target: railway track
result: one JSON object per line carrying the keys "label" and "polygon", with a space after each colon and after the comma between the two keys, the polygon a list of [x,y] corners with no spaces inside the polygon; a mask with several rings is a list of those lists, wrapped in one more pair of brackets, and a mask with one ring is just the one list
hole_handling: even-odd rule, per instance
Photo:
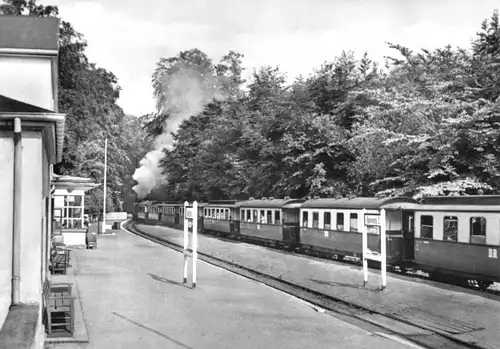
{"label": "railway track", "polygon": [[[315,291],[263,273],[229,261],[198,251],[198,258],[205,262],[264,284],[308,302],[315,310],[349,323],[378,335],[410,345],[414,345],[415,348],[461,349],[466,348],[485,349],[485,347],[461,340],[450,335],[446,332],[424,324],[418,324],[396,317],[352,304],[326,294]],[[172,249],[183,254],[183,247],[175,243],[146,233],[136,228],[133,221],[128,221],[122,225],[129,232]]]}
{"label": "railway track", "polygon": [[[219,232],[204,230],[202,234],[229,241],[236,241],[271,248],[289,253],[299,254],[304,256],[326,260],[333,260],[347,264],[361,266],[361,258],[347,256],[339,260],[337,255],[323,251],[319,251],[311,248],[301,247],[291,247],[287,244],[279,241],[272,242],[261,239],[248,238],[243,235],[231,234],[224,234]],[[466,289],[483,292],[497,296],[500,296],[500,284],[496,283],[486,289],[481,288],[474,280],[467,280],[451,277],[435,279],[437,278],[431,278],[428,273],[412,269],[402,270],[398,267],[388,267],[387,272],[396,275],[405,275],[416,278],[437,282],[444,284],[461,287]],[[368,261],[370,268],[376,269],[380,269],[380,262]],[[179,230],[181,229],[168,226],[169,228]],[[165,226],[160,223],[159,226]]]}

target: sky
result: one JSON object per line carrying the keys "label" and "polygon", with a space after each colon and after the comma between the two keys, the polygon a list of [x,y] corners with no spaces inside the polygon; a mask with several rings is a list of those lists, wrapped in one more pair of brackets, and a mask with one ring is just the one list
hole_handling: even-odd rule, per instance
{"label": "sky", "polygon": [[353,50],[359,58],[366,51],[373,60],[383,62],[383,56],[394,55],[385,42],[401,44],[413,50],[438,48],[449,45],[469,48],[471,40],[480,29],[481,22],[491,17],[494,9],[500,7],[500,2],[492,0],[209,0],[39,0],[43,5],[58,5],[62,18],[72,23],[76,30],[83,34],[88,43],[87,55],[91,61],[115,74],[122,89],[119,104],[127,114],[139,116],[155,111],[151,77],[159,58],[176,56],[181,51],[194,48],[200,49],[216,62],[231,49],[244,55],[243,63],[247,79],[254,70],[264,65],[279,66],[282,72],[286,72],[290,82],[300,74],[307,76],[326,61],[331,61],[344,50]]}

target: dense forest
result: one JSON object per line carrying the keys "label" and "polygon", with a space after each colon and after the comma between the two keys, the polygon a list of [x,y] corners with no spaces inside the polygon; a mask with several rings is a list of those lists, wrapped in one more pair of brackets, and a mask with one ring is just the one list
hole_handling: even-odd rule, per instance
{"label": "dense forest", "polygon": [[[299,77],[291,84],[287,84],[286,74],[276,67],[264,66],[253,73],[249,82],[244,80],[243,55],[230,50],[218,63],[198,49],[184,51],[173,57],[159,59],[152,78],[157,112],[138,118],[126,115],[117,103],[120,91],[116,76],[90,62],[85,55],[86,40],[68,22],[62,21],[60,36],[59,109],[68,115],[63,162],[56,167],[56,173],[91,177],[100,183],[103,175],[103,143],[107,136],[109,143],[108,189],[110,205],[119,211],[122,203],[137,199],[132,186],[142,200],[199,200],[258,197],[326,197],[407,195],[417,198],[427,195],[495,194],[500,186],[500,22],[498,12],[494,11],[491,17],[478,26],[470,47],[412,51],[401,44],[387,43],[394,53],[382,67],[374,63],[367,53],[358,58],[354,52],[344,52],[316,69],[307,77]],[[58,7],[37,5],[34,0],[4,0],[0,12],[6,14],[45,16],[58,16]],[[92,193],[92,209],[99,211],[102,204],[101,187]]]}
{"label": "dense forest", "polygon": [[[402,45],[387,43],[394,52],[394,57],[387,57],[385,67],[379,67],[365,54],[358,60],[353,52],[344,52],[330,62],[326,62],[308,77],[298,77],[292,85],[285,85],[285,74],[275,67],[261,67],[242,91],[242,55],[231,52],[216,64],[200,50],[190,50],[168,59],[160,59],[152,78],[159,111],[149,117],[145,130],[153,137],[169,132],[168,122],[179,118],[178,103],[171,103],[179,93],[177,86],[179,70],[186,70],[199,81],[198,91],[214,97],[201,111],[182,121],[172,140],[164,148],[160,162],[163,172],[163,181],[145,198],[153,200],[198,200],[257,197],[312,196],[326,197],[407,195],[417,198],[427,195],[456,195],[496,193],[500,185],[500,27],[498,11],[494,11],[490,19],[484,21],[468,48],[445,48],[413,52]],[[217,88],[218,94],[208,90]]]}

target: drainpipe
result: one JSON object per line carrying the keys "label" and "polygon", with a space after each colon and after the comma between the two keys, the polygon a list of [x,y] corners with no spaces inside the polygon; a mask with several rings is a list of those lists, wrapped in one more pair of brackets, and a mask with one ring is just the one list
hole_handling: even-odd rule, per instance
{"label": "drainpipe", "polygon": [[22,191],[21,193],[22,185],[22,143],[21,120],[20,118],[14,118],[14,184],[13,215],[13,247],[12,260],[13,264],[12,275],[12,304],[20,304],[20,282],[21,260],[21,229]]}

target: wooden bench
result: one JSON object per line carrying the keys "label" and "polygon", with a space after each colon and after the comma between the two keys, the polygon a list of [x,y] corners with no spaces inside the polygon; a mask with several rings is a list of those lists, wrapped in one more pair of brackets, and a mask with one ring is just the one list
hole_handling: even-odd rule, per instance
{"label": "wooden bench", "polygon": [[51,270],[52,274],[56,273],[58,271],[62,272],[65,275],[69,266],[69,250],[52,249],[51,253]]}
{"label": "wooden bench", "polygon": [[87,232],[86,235],[86,249],[90,249],[90,248],[94,249],[97,248],[97,236],[93,233]]}
{"label": "wooden bench", "polygon": [[43,291],[44,322],[48,335],[51,336],[56,331],[65,331],[72,335],[74,334],[74,303],[75,297],[71,296],[72,290],[72,284],[68,283],[51,283],[46,280],[44,284]]}

